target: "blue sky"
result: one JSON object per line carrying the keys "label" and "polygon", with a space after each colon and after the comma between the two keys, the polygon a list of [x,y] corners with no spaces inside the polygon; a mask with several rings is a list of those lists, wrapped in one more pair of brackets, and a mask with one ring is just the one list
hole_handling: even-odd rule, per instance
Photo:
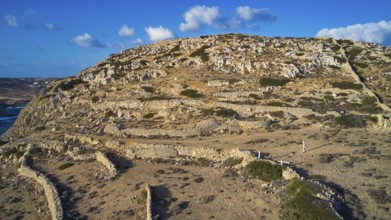
{"label": "blue sky", "polygon": [[273,37],[273,36],[306,37],[324,36],[379,43],[385,45],[391,45],[391,0],[336,0],[320,1],[298,0],[206,0],[202,1],[182,0],[145,0],[141,1],[129,0],[117,0],[109,1],[87,0],[78,1],[72,0],[0,0],[0,77],[62,77],[74,75],[83,69],[92,66],[112,53],[117,53],[125,49],[169,38],[195,37],[201,35],[231,33],[240,33]]}

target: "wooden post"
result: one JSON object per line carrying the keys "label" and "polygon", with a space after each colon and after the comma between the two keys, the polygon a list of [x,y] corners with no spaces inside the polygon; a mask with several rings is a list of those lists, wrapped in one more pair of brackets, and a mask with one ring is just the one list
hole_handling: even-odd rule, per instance
{"label": "wooden post", "polygon": [[305,153],[305,141],[304,140],[302,141],[303,153]]}

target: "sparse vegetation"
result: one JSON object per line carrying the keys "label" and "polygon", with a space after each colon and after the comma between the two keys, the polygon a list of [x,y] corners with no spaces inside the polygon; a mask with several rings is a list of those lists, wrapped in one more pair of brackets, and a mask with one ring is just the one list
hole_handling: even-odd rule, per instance
{"label": "sparse vegetation", "polygon": [[101,99],[97,96],[93,96],[91,99],[92,103],[96,103]]}
{"label": "sparse vegetation", "polygon": [[343,89],[362,90],[361,89],[363,88],[362,84],[358,84],[351,82],[346,81],[342,81],[340,82],[332,82],[331,85],[336,88]]}
{"label": "sparse vegetation", "polygon": [[315,219],[339,219],[334,212],[329,206],[326,202],[320,199],[315,196],[317,193],[321,192],[321,188],[313,183],[307,182],[301,180],[293,179],[290,184],[286,186],[284,190],[280,193],[281,201],[284,201],[282,205],[282,209],[280,211],[280,215],[281,219],[306,219],[310,220]]}
{"label": "sparse vegetation", "polygon": [[204,95],[200,93],[196,90],[190,89],[185,89],[187,90],[182,90],[184,91],[180,92],[180,95],[185,96],[191,98],[202,98],[203,96]]}
{"label": "sparse vegetation", "polygon": [[334,60],[335,58],[336,60],[339,64],[343,64],[347,62],[347,60],[343,57],[338,56],[334,56]]}
{"label": "sparse vegetation", "polygon": [[366,123],[364,117],[360,115],[344,115],[335,118],[335,122],[339,125],[348,128],[358,128],[365,127],[366,125]]}
{"label": "sparse vegetation", "polygon": [[268,102],[267,105],[269,106],[284,107],[291,107],[289,104],[277,101],[271,101],[273,102]]}
{"label": "sparse vegetation", "polygon": [[115,113],[111,110],[107,111],[105,114],[105,118],[109,118],[115,116]]}
{"label": "sparse vegetation", "polygon": [[211,46],[207,45],[205,45],[203,46],[190,54],[190,57],[200,57],[203,62],[207,62],[209,60],[209,56],[207,52],[206,54],[206,49],[207,49]]}
{"label": "sparse vegetation", "polygon": [[223,162],[223,166],[228,167],[233,167],[241,163],[242,163],[243,159],[244,158],[239,158],[229,157],[228,159]]}
{"label": "sparse vegetation", "polygon": [[371,97],[367,96],[362,100],[361,105],[358,109],[360,112],[365,113],[374,114],[382,112],[382,108],[377,105],[377,101],[375,97]]}
{"label": "sparse vegetation", "polygon": [[216,111],[216,116],[230,118],[228,117],[232,117],[234,116],[239,114],[235,111],[231,109],[228,109],[219,107]]}
{"label": "sparse vegetation", "polygon": [[155,113],[149,113],[147,114],[146,114],[142,117],[145,119],[149,119],[154,117]]}
{"label": "sparse vegetation", "polygon": [[279,179],[282,177],[282,169],[280,166],[271,164],[272,163],[261,161],[252,161],[245,167],[243,171],[243,175],[247,178],[256,178],[268,182]]}
{"label": "sparse vegetation", "polygon": [[284,118],[284,112],[282,111],[272,111],[274,112],[269,112],[269,113],[272,117],[283,118]]}
{"label": "sparse vegetation", "polygon": [[155,91],[156,90],[152,87],[148,86],[142,86],[141,88],[146,92],[150,93],[154,93]]}
{"label": "sparse vegetation", "polygon": [[283,86],[288,83],[292,81],[289,79],[284,79],[268,78],[261,78],[259,82],[261,86]]}
{"label": "sparse vegetation", "polygon": [[63,170],[73,166],[75,164],[73,163],[68,162],[68,163],[61,164],[58,168],[59,170]]}

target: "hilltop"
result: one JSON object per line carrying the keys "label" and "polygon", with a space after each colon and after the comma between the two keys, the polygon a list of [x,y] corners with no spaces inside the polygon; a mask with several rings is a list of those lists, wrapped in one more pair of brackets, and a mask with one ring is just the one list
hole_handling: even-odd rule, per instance
{"label": "hilltop", "polygon": [[[284,201],[290,199],[285,190],[297,183],[286,172],[317,182],[321,189],[309,187],[320,206],[328,204],[346,218],[374,217],[380,219],[389,216],[391,192],[387,184],[391,181],[390,161],[391,105],[391,48],[373,44],[331,39],[305,38],[270,38],[237,34],[228,34],[186,39],[167,40],[113,54],[95,66],[84,70],[75,76],[53,82],[39,93],[21,113],[14,126],[1,138],[13,141],[2,146],[2,159],[9,167],[9,175],[16,171],[11,162],[26,152],[40,152],[32,155],[32,167],[48,175],[59,192],[63,208],[68,211],[67,218],[88,216],[92,218],[104,214],[108,219],[114,215],[140,218],[142,207],[137,203],[142,183],[149,183],[155,198],[152,212],[163,218],[179,219],[184,218],[250,218],[261,217],[274,219],[294,213]],[[282,178],[269,183],[246,176],[246,167],[258,158],[283,163]],[[108,175],[95,159],[102,161],[115,177]],[[65,163],[74,165],[63,171],[57,168]],[[112,202],[117,194],[119,207],[114,207]],[[130,195],[121,194],[126,189]],[[92,172],[94,177],[87,175]]]}

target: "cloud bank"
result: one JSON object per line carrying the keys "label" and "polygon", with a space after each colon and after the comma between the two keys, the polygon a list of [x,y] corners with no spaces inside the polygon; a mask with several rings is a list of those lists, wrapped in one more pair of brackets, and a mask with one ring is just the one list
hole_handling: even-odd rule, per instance
{"label": "cloud bank", "polygon": [[331,37],[339,39],[350,39],[356,41],[361,41],[381,44],[391,40],[391,21],[381,21],[377,23],[356,24],[344,27],[328,29],[326,28],[319,31],[316,36],[321,37]]}
{"label": "cloud bank", "polygon": [[134,35],[135,32],[133,28],[129,28],[127,25],[123,25],[119,31],[118,29],[118,35],[121,36],[130,36]]}
{"label": "cloud bank", "polygon": [[51,23],[45,22],[42,21],[45,20],[45,16],[37,12],[33,9],[28,9],[28,10],[21,14],[17,15],[9,13],[6,13],[3,17],[7,25],[12,28],[16,28],[37,29],[43,29],[51,31],[54,30],[60,30],[61,28]]}
{"label": "cloud bank", "polygon": [[197,5],[191,8],[185,12],[184,17],[185,22],[180,23],[179,28],[182,31],[198,31],[204,27],[209,26],[214,28],[223,29],[253,28],[259,28],[262,23],[271,23],[277,20],[275,15],[268,9],[252,8],[248,6],[241,6],[235,9],[233,13],[229,16],[225,16],[220,13],[219,7],[215,6],[211,7]]}
{"label": "cloud bank", "polygon": [[95,47],[100,48],[107,47],[101,43],[100,42],[98,39],[91,35],[87,33],[82,34],[84,35],[79,35],[73,38],[72,39],[72,43],[73,43],[78,46],[83,47]]}
{"label": "cloud bank", "polygon": [[157,41],[174,38],[175,36],[173,32],[170,29],[162,27],[163,26],[155,27],[149,27],[151,26],[147,27],[146,26],[145,31],[146,31],[148,35],[150,40],[153,41]]}

